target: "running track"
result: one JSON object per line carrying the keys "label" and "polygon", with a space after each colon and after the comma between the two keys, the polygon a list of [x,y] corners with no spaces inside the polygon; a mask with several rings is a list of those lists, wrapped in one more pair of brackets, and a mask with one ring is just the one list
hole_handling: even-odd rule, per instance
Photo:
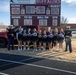
{"label": "running track", "polygon": [[73,63],[61,61],[49,59],[37,57],[27,56],[18,55],[14,54],[0,53],[0,75],[76,75],[76,63]]}

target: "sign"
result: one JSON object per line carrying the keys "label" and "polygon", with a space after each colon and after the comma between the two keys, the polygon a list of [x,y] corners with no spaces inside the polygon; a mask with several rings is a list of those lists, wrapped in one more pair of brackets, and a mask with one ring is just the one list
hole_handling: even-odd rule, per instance
{"label": "sign", "polygon": [[57,3],[61,3],[61,0],[10,0],[10,3],[13,4],[48,4]]}
{"label": "sign", "polygon": [[10,4],[35,4],[35,0],[10,0]]}

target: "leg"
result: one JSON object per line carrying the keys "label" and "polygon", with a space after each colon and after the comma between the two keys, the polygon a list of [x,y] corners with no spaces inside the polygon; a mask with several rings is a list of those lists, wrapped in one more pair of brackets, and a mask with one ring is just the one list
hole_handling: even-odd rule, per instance
{"label": "leg", "polygon": [[43,43],[43,48],[45,51],[46,47],[46,43]]}
{"label": "leg", "polygon": [[8,50],[10,50],[10,47],[11,41],[12,40],[8,39]]}
{"label": "leg", "polygon": [[12,46],[12,50],[14,50],[14,39],[11,39]]}
{"label": "leg", "polygon": [[29,45],[30,42],[29,41],[27,42],[28,46],[27,50],[30,50]]}
{"label": "leg", "polygon": [[34,43],[33,46],[34,44],[34,50],[35,48],[37,52],[37,45],[35,41]]}
{"label": "leg", "polygon": [[71,54],[72,52],[72,46],[70,41],[69,43],[69,50]]}
{"label": "leg", "polygon": [[20,40],[20,45],[22,51],[22,40]]}
{"label": "leg", "polygon": [[65,41],[66,45],[66,47],[65,51],[69,50],[68,49],[69,44],[68,41]]}
{"label": "leg", "polygon": [[41,50],[41,42],[39,42],[39,50]]}
{"label": "leg", "polygon": [[18,50],[20,50],[20,40],[18,40]]}

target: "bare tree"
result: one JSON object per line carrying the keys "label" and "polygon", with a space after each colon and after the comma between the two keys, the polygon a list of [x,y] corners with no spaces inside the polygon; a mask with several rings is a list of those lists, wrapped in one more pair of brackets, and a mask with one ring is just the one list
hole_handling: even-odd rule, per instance
{"label": "bare tree", "polygon": [[67,24],[68,23],[68,19],[62,16],[61,19],[61,24]]}

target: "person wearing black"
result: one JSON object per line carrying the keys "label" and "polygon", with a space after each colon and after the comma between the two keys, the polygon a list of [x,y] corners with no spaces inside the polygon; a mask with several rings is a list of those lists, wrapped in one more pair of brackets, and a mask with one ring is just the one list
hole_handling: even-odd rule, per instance
{"label": "person wearing black", "polygon": [[63,46],[64,38],[64,30],[61,28],[59,31],[59,35],[58,33],[59,39],[59,50],[62,51],[63,50]]}
{"label": "person wearing black", "polygon": [[12,28],[12,24],[11,27],[10,25],[8,29],[7,27],[7,31],[8,43],[8,50],[10,50],[10,44],[12,46],[12,50],[14,50],[14,33]]}
{"label": "person wearing black", "polygon": [[39,46],[39,50],[41,50],[42,46],[42,31],[40,29],[38,32],[38,38]]}
{"label": "person wearing black", "polygon": [[18,49],[19,51],[22,50],[22,40],[23,38],[22,37],[23,29],[20,25],[18,32],[17,31],[16,36],[18,43]]}
{"label": "person wearing black", "polygon": [[26,46],[27,36],[26,30],[23,31],[23,37],[22,35],[23,39],[22,38],[24,46],[23,50],[26,50]]}
{"label": "person wearing black", "polygon": [[65,40],[66,46],[65,53],[68,49],[69,46],[69,50],[71,54],[72,52],[72,48],[71,43],[72,31],[71,32],[70,27],[66,27],[65,34]]}
{"label": "person wearing black", "polygon": [[52,32],[52,29],[50,29],[49,34],[48,32],[47,38],[49,49],[50,51],[52,48],[53,36],[54,36]]}
{"label": "person wearing black", "polygon": [[46,50],[46,46],[47,40],[47,33],[45,29],[42,36],[43,48],[43,50]]}
{"label": "person wearing black", "polygon": [[27,35],[27,46],[28,44],[27,50],[30,50],[30,46],[31,38],[31,30],[32,29],[28,28]]}
{"label": "person wearing black", "polygon": [[57,51],[59,50],[58,47],[58,43],[59,39],[58,34],[59,33],[58,28],[55,28],[53,34],[54,35],[53,38],[53,45],[54,43],[53,49]]}
{"label": "person wearing black", "polygon": [[32,40],[34,46],[34,50],[38,51],[37,50],[37,35],[38,35],[35,27],[33,30],[33,33],[31,34]]}

